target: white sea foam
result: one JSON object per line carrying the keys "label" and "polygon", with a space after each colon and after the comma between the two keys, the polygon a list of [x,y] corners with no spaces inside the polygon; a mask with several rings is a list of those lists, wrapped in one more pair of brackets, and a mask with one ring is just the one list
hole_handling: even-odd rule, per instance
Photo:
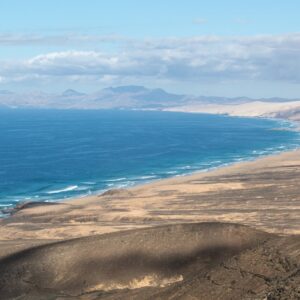
{"label": "white sea foam", "polygon": [[13,205],[14,204],[0,204],[0,207],[9,207]]}
{"label": "white sea foam", "polygon": [[88,186],[81,186],[76,189],[78,191],[86,191],[90,189],[92,187]]}
{"label": "white sea foam", "polygon": [[183,170],[188,170],[193,168],[193,167],[189,165],[185,165],[187,166],[178,167],[178,169]]}
{"label": "white sea foam", "polygon": [[142,180],[149,179],[153,179],[158,177],[155,175],[149,175],[147,176],[142,176],[138,178]]}
{"label": "white sea foam", "polygon": [[59,190],[55,190],[47,192],[47,194],[54,194],[66,192],[71,191],[78,189],[78,186],[76,185],[71,185],[73,186],[69,186],[63,189]]}
{"label": "white sea foam", "polygon": [[117,182],[126,180],[128,178],[123,177],[121,178],[111,179],[105,180],[108,182]]}
{"label": "white sea foam", "polygon": [[177,174],[179,172],[175,171],[167,171],[166,174]]}
{"label": "white sea foam", "polygon": [[112,183],[106,184],[107,187],[111,187],[115,185]]}

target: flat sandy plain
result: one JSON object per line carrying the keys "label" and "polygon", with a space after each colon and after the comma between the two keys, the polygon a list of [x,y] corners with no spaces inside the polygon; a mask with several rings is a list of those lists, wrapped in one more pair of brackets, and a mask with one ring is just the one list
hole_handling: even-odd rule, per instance
{"label": "flat sandy plain", "polygon": [[300,299],[300,150],[258,159],[254,161],[239,163],[212,171],[158,181],[128,189],[112,190],[99,195],[52,204],[25,204],[8,218],[0,220],[0,289],[3,299],[124,299]]}

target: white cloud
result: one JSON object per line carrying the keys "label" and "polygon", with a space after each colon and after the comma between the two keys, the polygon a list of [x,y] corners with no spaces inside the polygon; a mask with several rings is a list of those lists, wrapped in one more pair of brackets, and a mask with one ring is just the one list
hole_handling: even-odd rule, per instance
{"label": "white cloud", "polygon": [[105,52],[93,51],[65,51],[42,54],[29,59],[16,62],[8,61],[2,62],[0,72],[0,79],[8,81],[41,80],[54,78],[84,80],[106,81],[119,79],[142,78],[157,80],[157,79],[179,81],[224,81],[232,79],[245,80],[269,80],[291,82],[300,82],[300,34],[285,35],[240,37],[203,36],[190,38],[175,38],[139,40],[124,43],[122,50],[115,52],[109,51]]}

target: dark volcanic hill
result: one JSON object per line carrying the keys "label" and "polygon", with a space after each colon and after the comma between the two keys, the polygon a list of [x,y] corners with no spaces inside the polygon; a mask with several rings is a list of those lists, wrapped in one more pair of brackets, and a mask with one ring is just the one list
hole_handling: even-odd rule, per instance
{"label": "dark volcanic hill", "polygon": [[300,236],[281,237],[256,230],[242,225],[219,223],[200,223],[165,226],[93,236],[48,244],[21,251],[1,259],[0,264],[0,299],[138,299],[223,299],[300,299]]}

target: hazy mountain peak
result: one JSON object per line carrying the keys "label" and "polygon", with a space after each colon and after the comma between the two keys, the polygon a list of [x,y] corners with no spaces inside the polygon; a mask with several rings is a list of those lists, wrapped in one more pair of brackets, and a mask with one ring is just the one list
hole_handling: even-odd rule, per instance
{"label": "hazy mountain peak", "polygon": [[61,95],[66,97],[81,96],[85,94],[80,92],[79,92],[73,89],[68,89],[64,91]]}
{"label": "hazy mountain peak", "polygon": [[125,86],[111,87],[106,90],[109,90],[115,93],[136,93],[145,92],[149,90],[143,86],[131,85],[127,85],[129,86]]}

